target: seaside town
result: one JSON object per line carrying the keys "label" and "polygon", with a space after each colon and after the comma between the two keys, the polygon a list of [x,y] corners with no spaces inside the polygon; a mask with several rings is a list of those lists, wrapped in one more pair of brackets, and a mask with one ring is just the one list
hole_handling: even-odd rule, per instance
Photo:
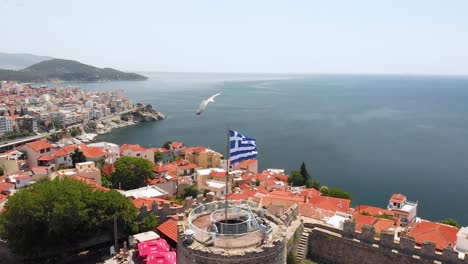
{"label": "seaside town", "polygon": [[[187,146],[182,142],[167,142],[159,148],[150,148],[129,144],[118,145],[111,142],[94,142],[94,137],[86,138],[87,124],[93,120],[117,120],[129,123],[131,118],[121,118],[138,108],[146,108],[125,98],[122,91],[104,92],[88,92],[76,87],[36,88],[11,82],[2,82],[0,92],[0,108],[3,114],[0,119],[0,131],[4,140],[4,150],[0,155],[0,167],[3,175],[0,180],[0,209],[5,221],[11,217],[16,203],[9,203],[29,190],[34,192],[36,187],[52,182],[67,183],[67,179],[86,184],[92,192],[101,193],[117,192],[134,206],[139,227],[125,236],[114,229],[115,241],[100,237],[76,245],[64,253],[79,259],[96,260],[108,263],[175,263],[192,263],[182,260],[197,259],[193,263],[225,263],[215,261],[232,258],[237,261],[245,257],[245,263],[263,263],[267,257],[274,263],[315,263],[311,260],[332,262],[334,257],[327,251],[340,246],[332,243],[345,243],[350,250],[379,250],[380,254],[394,254],[398,260],[427,261],[449,263],[468,263],[468,229],[451,220],[436,222],[421,218],[418,213],[417,197],[408,197],[398,192],[389,197],[383,197],[373,205],[363,204],[352,207],[350,194],[340,189],[321,185],[308,171],[304,163],[289,174],[282,169],[271,168],[259,172],[259,161],[252,157],[229,165],[223,154],[204,146]],[[78,129],[74,136],[64,132],[61,140],[52,141],[51,137],[56,131]],[[8,135],[26,133],[26,136],[9,139],[15,144],[7,144]],[[217,220],[225,213],[225,222]],[[16,226],[3,224],[3,229]],[[17,234],[3,230],[1,234]],[[243,137],[240,143],[251,142]],[[378,253],[372,252],[374,258],[379,259]],[[114,216],[114,228],[118,225]],[[121,122],[108,121],[117,125]]]}

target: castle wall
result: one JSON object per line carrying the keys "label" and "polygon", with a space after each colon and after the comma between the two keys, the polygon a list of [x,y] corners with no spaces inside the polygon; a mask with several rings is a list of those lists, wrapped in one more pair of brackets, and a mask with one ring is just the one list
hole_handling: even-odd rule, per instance
{"label": "castle wall", "polygon": [[405,264],[428,263],[434,263],[435,260],[442,263],[457,264],[468,264],[468,257],[461,259],[458,258],[458,253],[453,248],[447,247],[441,252],[437,252],[434,242],[424,242],[419,248],[416,244],[414,238],[402,236],[399,242],[394,240],[393,233],[384,231],[380,234],[380,238],[375,238],[375,230],[373,226],[368,225],[364,225],[361,233],[356,232],[355,227],[355,223],[348,221],[345,222],[342,230],[327,226],[316,224],[304,223],[304,225],[313,230],[309,236],[308,245],[309,257],[319,260],[324,263],[351,263],[349,264],[368,263],[401,263]]}

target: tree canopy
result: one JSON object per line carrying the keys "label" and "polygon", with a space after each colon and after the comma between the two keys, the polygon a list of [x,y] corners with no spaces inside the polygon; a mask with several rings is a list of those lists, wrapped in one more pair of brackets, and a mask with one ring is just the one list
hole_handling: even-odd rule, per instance
{"label": "tree canopy", "polygon": [[312,176],[308,173],[306,166],[304,162],[302,162],[300,169],[300,173],[303,177],[305,181],[310,180],[312,180]]}
{"label": "tree canopy", "polygon": [[164,154],[162,152],[158,151],[154,153],[154,160],[156,163],[162,161],[164,158]]}
{"label": "tree canopy", "polygon": [[170,145],[172,144],[172,141],[166,141],[162,146],[163,147],[161,148],[170,149]]}
{"label": "tree canopy", "polygon": [[459,228],[462,226],[455,220],[451,218],[448,219],[442,220],[441,223],[453,226]]}
{"label": "tree canopy", "polygon": [[112,183],[115,188],[121,188],[125,190],[133,189],[145,186],[146,181],[154,176],[152,171],[153,167],[152,163],[148,160],[142,158],[136,157],[125,156],[118,159],[115,163],[115,171],[111,175],[111,179]]}
{"label": "tree canopy", "polygon": [[29,257],[49,255],[58,255],[71,249],[81,243],[100,235],[109,236],[113,233],[113,217],[117,216],[119,228],[128,232],[134,229],[137,215],[137,210],[128,198],[115,191],[94,191],[87,183],[68,178],[60,180],[44,181],[36,183],[29,188],[19,191],[8,200],[5,206],[6,211],[0,215],[0,238],[7,240],[8,244],[15,252]]}
{"label": "tree canopy", "polygon": [[82,151],[77,148],[76,148],[72,154],[71,155],[72,162],[74,167],[76,163],[85,162],[86,160],[86,158]]}
{"label": "tree canopy", "polygon": [[199,192],[198,188],[192,185],[183,189],[181,195],[184,198],[191,196],[194,198],[196,198],[199,193]]}
{"label": "tree canopy", "polygon": [[350,199],[350,201],[352,197],[350,193],[346,192],[343,190],[339,188],[330,188],[328,191],[327,197],[328,196],[337,198]]}
{"label": "tree canopy", "polygon": [[298,171],[292,171],[291,174],[288,179],[288,183],[292,186],[301,186],[305,184],[304,179],[300,172]]}

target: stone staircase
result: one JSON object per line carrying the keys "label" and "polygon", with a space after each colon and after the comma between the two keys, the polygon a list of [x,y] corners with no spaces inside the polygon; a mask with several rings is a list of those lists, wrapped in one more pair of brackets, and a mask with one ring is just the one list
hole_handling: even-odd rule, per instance
{"label": "stone staircase", "polygon": [[298,263],[303,263],[306,256],[307,256],[308,244],[308,239],[309,235],[312,230],[309,228],[304,227],[304,230],[302,234],[301,235],[298,245],[296,253],[296,259]]}

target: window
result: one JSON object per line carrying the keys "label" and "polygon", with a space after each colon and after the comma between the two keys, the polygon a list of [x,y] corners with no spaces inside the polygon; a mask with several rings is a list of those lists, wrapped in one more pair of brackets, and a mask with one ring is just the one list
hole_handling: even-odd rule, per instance
{"label": "window", "polygon": [[142,155],[139,153],[137,153],[136,156],[139,157]]}

